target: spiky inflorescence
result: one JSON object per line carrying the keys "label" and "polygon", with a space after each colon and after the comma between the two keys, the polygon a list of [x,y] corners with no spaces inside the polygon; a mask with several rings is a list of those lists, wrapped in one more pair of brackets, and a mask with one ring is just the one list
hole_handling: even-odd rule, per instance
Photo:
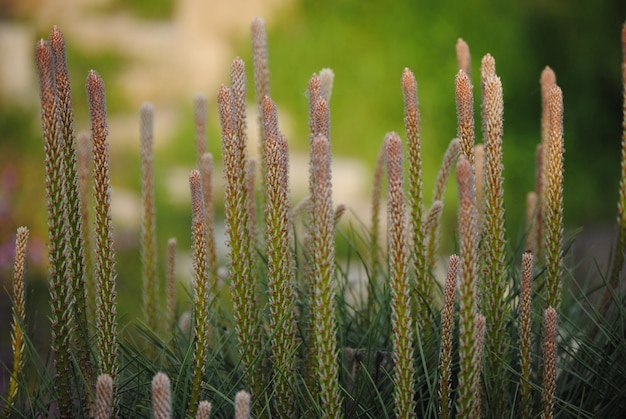
{"label": "spiky inflorescence", "polygon": [[218,107],[222,131],[222,139],[224,166],[224,175],[226,179],[224,204],[230,261],[231,292],[233,301],[233,317],[235,325],[235,331],[247,382],[252,390],[253,397],[258,394],[260,383],[256,376],[255,363],[258,353],[256,342],[257,324],[258,313],[255,301],[255,293],[256,287],[251,270],[253,265],[250,246],[249,221],[247,202],[245,168],[246,162],[245,141],[236,134],[232,92],[223,85],[218,92]]}
{"label": "spiky inflorescence", "polygon": [[108,374],[115,383],[118,370],[118,338],[116,312],[116,273],[114,265],[115,254],[113,244],[113,230],[111,214],[111,191],[109,173],[109,156],[107,138],[108,132],[107,127],[104,83],[95,71],[91,70],[87,78],[87,90],[91,122],[91,129],[93,144],[94,174],[95,228],[96,268],[97,288],[97,343],[99,358],[99,374]]}
{"label": "spiky inflorescence", "polygon": [[65,256],[70,292],[74,303],[71,307],[72,313],[72,321],[78,333],[74,336],[79,366],[88,386],[93,386],[93,374],[90,355],[85,287],[84,244],[82,238],[82,232],[80,212],[81,206],[78,188],[78,175],[76,151],[76,143],[73,122],[73,115],[69,74],[67,66],[65,42],[63,35],[55,25],[50,34],[50,43],[53,55],[54,72],[57,95],[57,129],[57,139],[61,144],[61,152],[64,163],[65,180],[64,203],[66,210],[66,217],[65,222],[67,227],[65,238],[67,246]]}
{"label": "spiky inflorescence", "polygon": [[189,177],[192,205],[192,233],[194,280],[194,313],[193,332],[194,352],[193,356],[192,379],[188,409],[191,416],[195,416],[195,410],[200,399],[201,384],[208,352],[209,326],[209,314],[210,300],[208,288],[209,284],[206,231],[202,193],[201,177],[198,170],[192,170]]}
{"label": "spiky inflorescence", "polygon": [[[378,154],[373,175],[372,194],[372,208],[371,219],[370,242],[371,270],[371,279],[378,278],[380,267],[381,249],[379,241],[380,233],[380,211],[382,191],[382,186],[385,164],[385,152],[383,144]],[[374,281],[370,279],[369,283],[370,287],[368,291],[368,312],[371,312],[372,305],[374,298]]]}
{"label": "spiky inflorescence", "polygon": [[461,142],[461,150],[473,167],[473,150],[475,138],[474,129],[473,104],[473,87],[467,73],[460,69],[456,76],[455,89],[457,114],[458,122],[458,137]]}
{"label": "spiky inflorescence", "polygon": [[624,255],[626,251],[626,22],[622,29],[622,50],[623,54],[622,69],[623,105],[623,121],[622,126],[623,130],[621,146],[621,174],[619,187],[618,214],[617,220],[618,224],[618,235],[610,281],[616,287],[624,262]]}
{"label": "spiky inflorescence", "polygon": [[471,61],[470,50],[468,45],[462,38],[458,38],[455,46],[458,68],[463,71],[469,76],[471,72]]}
{"label": "spiky inflorescence", "polygon": [[199,402],[195,419],[209,419],[212,408],[212,406],[210,402],[206,401],[203,401]]}
{"label": "spiky inflorescence", "polygon": [[503,98],[501,80],[495,75],[490,75],[484,82],[484,92],[483,115],[485,160],[484,169],[484,197],[485,201],[482,225],[481,261],[483,269],[485,305],[483,311],[487,323],[485,342],[487,348],[486,355],[487,386],[489,395],[498,395],[492,402],[490,407],[495,415],[502,415],[505,403],[503,374],[504,363],[503,358],[506,346],[505,337],[505,319],[506,301],[505,294],[507,287],[504,191],[502,140],[503,132]]}
{"label": "spiky inflorescence", "polygon": [[330,111],[327,103],[323,96],[319,95],[317,98],[314,106],[313,115],[314,120],[313,121],[315,128],[314,135],[324,135],[330,142]]}
{"label": "spiky inflorescence", "polygon": [[322,97],[321,94],[321,82],[319,77],[317,74],[313,74],[309,82],[307,93],[308,97],[309,105],[309,130],[310,134],[309,139],[311,143],[316,135],[320,134],[317,124],[318,119],[315,114],[316,110],[316,106],[318,102],[318,98]]}
{"label": "spiky inflorescence", "polygon": [[[453,139],[448,146],[443,158],[436,180],[433,196],[433,203],[437,201],[443,202],[445,189],[452,169],[460,153],[461,148],[459,139]],[[441,218],[434,219],[434,224],[429,231],[427,248],[428,252],[426,260],[427,266],[429,271],[433,271],[436,263],[435,256],[439,243],[439,231],[441,222]]]}
{"label": "spiky inflorescence", "polygon": [[[270,95],[270,76],[268,58],[267,36],[265,22],[261,17],[255,17],[251,23],[251,36],[253,67],[253,76],[258,112],[259,146],[259,157],[261,160],[261,169],[262,183],[265,179],[264,157],[266,136],[264,130],[262,118],[262,109],[264,97]],[[263,185],[263,190],[265,189],[265,185]]]}
{"label": "spiky inflorescence", "polygon": [[175,274],[176,260],[176,254],[177,242],[176,238],[169,238],[167,245],[166,280],[166,292],[165,299],[166,297],[165,311],[166,309],[165,318],[165,327],[167,332],[166,336],[171,336],[173,332],[176,303],[176,278]]}
{"label": "spiky inflorescence", "polygon": [[334,231],[330,159],[331,161],[329,140],[322,135],[318,135],[312,140],[311,169],[311,177],[316,179],[315,184],[311,191],[313,206],[311,216],[311,223],[312,227],[310,244],[311,254],[312,279],[314,284],[313,297],[313,335],[316,358],[314,362],[317,371],[316,375],[319,387],[320,407],[324,417],[335,418],[339,417],[341,412],[341,398],[339,392],[339,380],[337,344],[337,327],[335,303],[334,266]]}
{"label": "spiky inflorescence", "polygon": [[556,85],[556,76],[554,72],[550,67],[546,66],[542,72],[540,78],[542,108],[541,121],[541,143],[537,145],[536,156],[536,184],[535,191],[539,200],[539,204],[535,218],[535,222],[537,226],[535,258],[534,259],[536,264],[543,263],[545,258],[544,251],[544,230],[545,225],[543,220],[544,216],[543,211],[544,190],[546,182],[545,176],[548,159],[547,160],[550,138],[550,134],[549,130],[550,122],[549,97],[551,88]]}
{"label": "spiky inflorescence", "polygon": [[207,251],[209,275],[211,279],[210,286],[210,290],[212,294],[217,296],[218,290],[217,262],[215,236],[215,214],[213,202],[213,188],[212,184],[213,178],[213,156],[209,153],[204,153],[200,158],[199,170],[202,178],[202,194],[204,202],[205,220],[207,243]]}
{"label": "spiky inflorescence", "polygon": [[444,299],[441,314],[441,335],[440,358],[439,364],[440,366],[439,395],[440,401],[439,411],[441,419],[446,419],[451,416],[452,404],[451,386],[452,382],[452,341],[454,322],[454,300],[460,260],[458,255],[451,255],[449,259],[447,276],[444,287]]}
{"label": "spiky inflorescence", "polygon": [[392,321],[392,340],[394,364],[394,391],[395,413],[397,418],[408,418],[414,416],[414,382],[415,368],[413,364],[413,324],[411,314],[411,308],[410,287],[408,275],[408,252],[406,228],[403,176],[403,160],[402,143],[398,135],[392,132],[386,135],[385,142],[385,150],[387,165],[388,191],[388,239]]}
{"label": "spiky inflorescence", "polygon": [[413,320],[419,333],[424,333],[425,326],[430,323],[427,318],[429,312],[428,307],[431,291],[430,275],[428,275],[426,263],[427,251],[424,247],[426,243],[422,228],[423,206],[423,192],[421,146],[420,131],[419,125],[420,121],[418,106],[417,85],[414,75],[409,69],[405,68],[402,77],[402,88],[404,100],[404,122],[407,138],[408,165],[407,192],[408,203],[410,210],[410,231],[413,248],[411,261],[413,270],[412,299]]}
{"label": "spiky inflorescence", "polygon": [[12,406],[18,391],[18,378],[21,378],[22,370],[24,362],[24,330],[26,318],[25,309],[24,282],[26,248],[29,235],[29,231],[27,227],[18,227],[16,237],[13,284],[13,301],[11,331],[11,344],[13,356],[13,366],[10,379],[9,390],[6,397],[5,406],[5,412],[8,412],[8,407]]}
{"label": "spiky inflorescence", "polygon": [[484,390],[482,387],[480,372],[482,368],[486,327],[486,320],[484,314],[478,314],[474,320],[475,324],[475,337],[474,335],[476,349],[473,355],[473,366],[475,371],[479,371],[472,378],[471,387],[474,392],[474,398],[471,409],[470,418],[481,418],[483,406],[482,400],[484,397]]}
{"label": "spiky inflorescence", "polygon": [[[93,269],[93,232],[91,225],[89,212],[90,204],[90,192],[92,188],[90,175],[91,161],[91,139],[88,131],[80,131],[77,136],[78,181],[81,208],[80,212],[81,216],[81,232],[83,239],[84,248],[85,278],[85,287],[87,310],[87,319],[93,322],[95,318],[95,301],[96,287]],[[94,325],[90,324],[92,331]]]}
{"label": "spiky inflorescence", "polygon": [[521,380],[520,378],[520,394],[521,416],[525,419],[530,418],[531,410],[531,316],[531,301],[533,258],[532,253],[528,251],[522,255],[522,273],[521,292],[519,310],[519,329],[520,367]]}
{"label": "spiky inflorescence", "polygon": [[153,419],[172,419],[172,402],[170,380],[168,376],[162,372],[158,372],[153,378],[151,392]]}
{"label": "spiky inflorescence", "polygon": [[207,129],[207,97],[203,94],[196,94],[193,100],[194,119],[195,131],[195,143],[198,162],[200,165],[200,159],[207,151]]}
{"label": "spiky inflorescence", "polygon": [[45,157],[45,180],[48,226],[48,249],[51,316],[51,346],[56,370],[54,384],[58,399],[59,415],[66,418],[72,416],[71,372],[71,314],[73,301],[68,283],[65,250],[66,246],[65,237],[67,230],[65,223],[66,211],[64,204],[65,174],[60,142],[57,138],[57,105],[52,48],[44,40],[40,40],[36,50],[38,71],[40,84],[41,116]]}
{"label": "spiky inflorescence", "polygon": [[140,106],[140,142],[142,175],[141,179],[142,201],[141,236],[141,254],[143,285],[143,310],[144,320],[150,329],[156,330],[159,323],[157,317],[157,254],[156,219],[154,188],[154,172],[153,168],[154,154],[153,150],[154,128],[154,108],[152,104],[146,102]]}
{"label": "spiky inflorescence", "polygon": [[564,151],[563,140],[563,102],[562,91],[558,86],[554,86],[550,91],[549,105],[550,113],[550,137],[544,176],[545,182],[542,202],[544,241],[546,272],[545,279],[547,294],[546,298],[547,306],[558,308],[560,303],[560,286],[562,270],[563,216],[563,155]]}
{"label": "spiky inflorescence", "polygon": [[543,354],[543,382],[542,405],[543,409],[542,418],[553,418],[553,410],[556,392],[556,369],[557,347],[557,315],[556,310],[550,306],[544,312],[544,331]]}
{"label": "spiky inflorescence", "polygon": [[472,387],[472,383],[476,382],[475,376],[480,374],[480,369],[475,369],[474,356],[477,349],[475,339],[476,329],[474,320],[477,316],[478,286],[477,251],[478,247],[477,214],[475,203],[474,179],[471,164],[463,153],[459,158],[457,165],[457,179],[459,198],[459,217],[458,224],[460,245],[459,247],[461,260],[459,278],[459,365],[460,369],[459,373],[458,396],[456,402],[456,407],[459,417],[469,417],[473,411],[473,406],[476,401],[476,389]]}
{"label": "spiky inflorescence", "polygon": [[270,98],[266,97],[263,102],[262,114],[266,132],[265,163],[266,170],[265,175],[265,215],[267,256],[268,297],[270,316],[270,328],[273,332],[272,348],[274,371],[274,386],[277,416],[286,418],[295,417],[295,404],[294,385],[297,381],[296,358],[297,350],[296,333],[297,327],[294,312],[295,307],[294,270],[294,256],[292,252],[291,220],[289,190],[289,166],[287,141],[279,131],[277,126],[268,127],[267,123],[276,123],[276,108]]}
{"label": "spiky inflorescence", "polygon": [[242,391],[237,392],[235,396],[235,404],[234,402],[235,408],[234,419],[250,419],[250,407],[251,397],[249,393],[244,390],[240,390]]}
{"label": "spiky inflorescence", "polygon": [[113,380],[109,374],[102,374],[97,377],[95,396],[95,401],[93,415],[94,419],[110,419],[113,415]]}

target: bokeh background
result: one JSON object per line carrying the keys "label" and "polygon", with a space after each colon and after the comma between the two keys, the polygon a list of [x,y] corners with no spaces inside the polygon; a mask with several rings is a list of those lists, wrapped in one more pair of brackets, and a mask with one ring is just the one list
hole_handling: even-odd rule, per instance
{"label": "bokeh background", "polygon": [[[443,152],[456,133],[454,78],[457,68],[454,46],[460,36],[468,42],[472,55],[472,75],[476,85],[481,57],[490,52],[495,58],[504,89],[505,107],[504,151],[507,222],[512,248],[522,240],[526,193],[534,187],[534,150],[540,139],[540,72],[547,64],[553,68],[565,97],[565,220],[570,230],[578,232],[585,247],[605,257],[613,233],[619,176],[622,105],[620,32],[626,17],[626,2],[619,0],[531,0],[504,2],[493,0],[454,1],[276,0],[0,0],[0,285],[0,320],[7,325],[11,303],[4,289],[10,290],[15,229],[22,224],[30,227],[28,294],[35,339],[46,340],[46,203],[34,49],[37,39],[48,36],[51,26],[57,24],[66,36],[77,131],[89,128],[84,83],[88,69],[96,69],[105,79],[109,112],[115,237],[118,254],[119,297],[123,323],[132,320],[140,309],[141,273],[138,252],[141,213],[138,108],[144,100],[155,104],[155,149],[158,238],[163,255],[168,237],[179,239],[181,281],[191,277],[188,259],[190,216],[187,176],[195,164],[192,99],[199,91],[209,97],[209,149],[219,163],[221,154],[215,96],[220,83],[227,83],[230,60],[239,54],[251,68],[249,26],[253,16],[264,16],[268,26],[272,94],[279,107],[281,128],[286,132],[292,152],[292,187],[295,202],[307,193],[307,101],[304,93],[311,74],[327,66],[336,72],[331,108],[335,202],[347,204],[355,218],[367,222],[371,172],[385,133],[394,130],[404,136],[400,79],[404,66],[412,69],[418,82],[421,114],[426,205],[430,205],[430,193]],[[446,205],[443,249],[452,248],[454,235],[455,187],[451,182]],[[253,90],[250,82],[250,152],[256,154],[256,129]],[[0,334],[0,359],[7,360],[9,330],[5,326]],[[221,180],[217,175],[218,218]]]}

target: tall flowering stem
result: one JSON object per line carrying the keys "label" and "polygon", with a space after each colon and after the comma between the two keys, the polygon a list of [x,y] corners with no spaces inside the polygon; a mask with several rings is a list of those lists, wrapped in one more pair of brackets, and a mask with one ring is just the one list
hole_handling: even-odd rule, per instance
{"label": "tall flowering stem", "polygon": [[[264,98],[270,95],[270,77],[266,28],[264,20],[260,17],[255,17],[251,23],[251,37],[253,64],[253,74],[255,94],[258,110],[259,148],[260,153],[262,182],[265,182],[265,157],[264,159],[266,135],[264,129],[262,110]],[[263,183],[263,191],[266,186]]]}
{"label": "tall flowering stem", "polygon": [[200,163],[201,158],[207,151],[207,109],[208,105],[206,96],[203,94],[197,94],[193,100],[194,119],[195,131],[195,143],[198,161]]}
{"label": "tall flowering stem", "polygon": [[26,316],[25,309],[24,283],[26,248],[28,242],[29,232],[28,228],[20,226],[17,230],[15,250],[14,272],[13,279],[13,304],[11,328],[11,342],[13,357],[13,366],[9,386],[9,390],[6,397],[5,406],[5,411],[8,411],[8,407],[13,405],[16,396],[18,391],[18,379],[21,375],[24,363],[24,352],[25,346],[24,337]]}
{"label": "tall flowering stem", "polygon": [[521,416],[525,419],[531,417],[532,398],[531,391],[531,311],[532,308],[531,303],[533,259],[532,253],[527,251],[522,256],[522,272],[521,293],[519,311],[520,334],[519,339],[521,380],[520,384],[521,402]]}
{"label": "tall flowering stem", "polygon": [[266,126],[276,122],[276,107],[267,96],[263,102],[262,114],[266,132],[265,163],[266,170],[265,175],[265,216],[267,252],[268,294],[270,317],[270,328],[273,332],[272,343],[273,362],[275,371],[273,380],[276,400],[276,414],[280,417],[295,417],[295,402],[294,385],[297,381],[296,368],[296,352],[297,348],[296,333],[297,328],[295,316],[294,260],[291,230],[291,211],[289,197],[289,182],[288,175],[289,167],[287,142],[276,126]]}
{"label": "tall flowering stem", "polygon": [[374,171],[372,189],[372,199],[371,228],[370,233],[371,279],[369,282],[370,287],[368,293],[368,305],[370,309],[368,312],[371,312],[375,289],[374,288],[375,281],[380,271],[381,248],[379,243],[380,237],[380,211],[382,192],[382,186],[385,164],[385,152],[383,144],[377,157]]}
{"label": "tall flowering stem", "polygon": [[142,195],[141,246],[141,253],[143,285],[143,313],[146,324],[153,330],[157,330],[158,323],[157,314],[157,254],[156,219],[154,188],[154,171],[153,167],[154,155],[153,149],[154,133],[154,106],[149,103],[143,103],[140,109],[140,141],[142,177],[141,175]]}
{"label": "tall flowering stem", "polygon": [[560,294],[562,269],[563,219],[563,155],[564,151],[563,140],[563,99],[561,89],[555,85],[550,91],[549,105],[550,113],[550,137],[544,178],[545,182],[545,187],[542,205],[544,228],[544,241],[546,270],[545,279],[547,294],[546,299],[547,305],[558,309],[560,302]]}
{"label": "tall flowering stem", "polygon": [[557,315],[556,310],[550,306],[544,312],[544,332],[543,355],[543,388],[542,401],[543,407],[542,418],[549,419],[553,417],[554,404],[556,393],[556,369],[557,347]]}
{"label": "tall flowering stem", "polygon": [[556,85],[556,76],[554,72],[550,67],[546,66],[542,72],[540,77],[541,97],[542,103],[541,126],[541,143],[537,145],[536,158],[536,185],[535,189],[539,202],[536,213],[535,219],[536,229],[535,238],[536,242],[535,247],[535,263],[543,263],[545,259],[544,240],[544,230],[545,226],[544,217],[544,206],[543,202],[545,198],[544,191],[547,180],[546,177],[546,169],[548,162],[548,157],[550,138],[550,91],[552,87]]}
{"label": "tall flowering stem", "polygon": [[340,418],[341,408],[341,398],[339,392],[339,364],[337,349],[337,327],[335,301],[336,290],[334,284],[334,213],[332,201],[332,194],[330,160],[330,144],[326,137],[319,135],[312,140],[311,169],[311,174],[316,180],[311,193],[313,204],[311,219],[312,228],[311,237],[311,255],[312,279],[314,284],[313,297],[313,335],[316,359],[315,360],[316,374],[319,387],[319,395],[321,402],[322,416],[332,418]]}
{"label": "tall flowering stem", "polygon": [[202,193],[201,177],[198,170],[192,170],[189,177],[192,203],[192,234],[194,278],[194,321],[193,325],[194,347],[191,388],[188,409],[191,416],[195,415],[195,410],[200,399],[201,384],[208,352],[209,330],[209,309],[210,305],[207,249],[206,228],[204,221],[204,213]]}
{"label": "tall flowering stem", "polygon": [[388,133],[385,139],[385,149],[387,165],[388,193],[389,264],[391,285],[392,337],[394,364],[394,397],[396,418],[408,418],[414,415],[414,382],[415,369],[413,362],[413,324],[411,314],[410,286],[408,275],[408,255],[404,201],[403,166],[402,142],[396,133]]}
{"label": "tall flowering stem", "polygon": [[71,369],[70,359],[72,329],[71,316],[73,301],[67,275],[65,244],[67,229],[65,223],[66,215],[64,203],[65,178],[64,163],[62,158],[61,143],[57,137],[57,103],[52,50],[49,43],[41,39],[36,47],[37,65],[40,85],[41,117],[45,157],[45,180],[48,226],[48,249],[50,298],[51,310],[51,344],[56,372],[54,382],[58,400],[59,415],[66,418],[72,416]]}
{"label": "tall flowering stem", "polygon": [[440,419],[446,419],[451,417],[452,405],[452,395],[451,391],[452,379],[452,341],[454,322],[454,300],[459,267],[460,260],[458,255],[452,255],[449,259],[447,276],[444,288],[444,300],[441,315],[441,338],[440,359],[439,363],[440,367],[439,394],[440,402]]}
{"label": "tall flowering stem", "polygon": [[116,273],[114,265],[115,254],[113,244],[113,230],[111,214],[111,190],[109,172],[110,168],[107,138],[106,103],[104,85],[103,81],[95,71],[91,70],[88,75],[86,84],[89,104],[93,145],[94,173],[95,227],[96,269],[97,285],[97,343],[99,359],[99,374],[108,374],[115,384],[117,378],[118,366],[118,352],[119,348],[116,313]]}
{"label": "tall flowering stem", "polygon": [[226,228],[228,239],[230,263],[231,292],[233,301],[233,317],[235,325],[235,331],[247,382],[254,398],[259,394],[261,382],[256,373],[256,361],[260,350],[257,346],[258,339],[257,335],[258,313],[255,300],[256,285],[253,279],[251,270],[253,265],[250,245],[249,220],[247,201],[245,168],[246,164],[245,139],[238,136],[235,127],[235,120],[232,91],[223,85],[218,92],[218,108],[222,130],[222,141],[224,165],[224,175],[226,179],[225,194],[225,206]]}
{"label": "tall flowering stem", "polygon": [[94,379],[91,362],[88,331],[85,277],[84,247],[81,223],[81,206],[79,194],[76,141],[73,124],[73,115],[69,75],[67,64],[65,42],[63,35],[55,25],[52,30],[50,36],[50,44],[52,48],[57,99],[57,135],[60,142],[65,175],[64,204],[66,208],[66,262],[71,294],[74,303],[71,307],[72,313],[72,320],[78,333],[74,336],[79,366],[86,382],[92,385]]}
{"label": "tall flowering stem", "polygon": [[503,100],[501,80],[495,74],[487,77],[484,83],[484,93],[483,114],[485,159],[484,170],[484,193],[485,201],[482,227],[481,260],[483,271],[485,305],[483,310],[486,322],[486,363],[488,394],[496,396],[491,405],[492,412],[498,416],[502,415],[506,399],[501,395],[505,394],[503,377],[504,365],[503,356],[506,348],[505,335],[505,320],[506,300],[505,295],[507,287],[504,189],[502,143],[503,129]]}
{"label": "tall flowering stem", "polygon": [[459,373],[458,396],[456,402],[456,407],[459,417],[471,417],[479,392],[477,388],[471,386],[477,382],[476,377],[481,372],[473,360],[477,350],[475,318],[478,314],[477,306],[478,296],[478,272],[477,265],[478,233],[477,229],[478,221],[475,199],[474,179],[471,164],[463,153],[459,158],[457,165],[457,179],[459,198],[459,230],[460,248],[459,297],[459,365],[460,369]]}
{"label": "tall flowering stem", "polygon": [[402,77],[402,87],[404,99],[404,122],[407,138],[408,168],[408,203],[410,210],[410,229],[413,246],[411,262],[414,278],[412,285],[412,299],[413,321],[419,333],[423,333],[425,326],[429,323],[427,319],[431,290],[430,277],[427,271],[426,261],[427,251],[425,247],[426,242],[422,227],[423,207],[423,193],[421,143],[419,126],[420,118],[418,107],[417,86],[414,75],[409,69],[405,68]]}

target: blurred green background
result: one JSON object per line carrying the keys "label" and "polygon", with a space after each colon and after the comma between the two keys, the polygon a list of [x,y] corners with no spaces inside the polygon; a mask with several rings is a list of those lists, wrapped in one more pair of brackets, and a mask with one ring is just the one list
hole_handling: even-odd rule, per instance
{"label": "blurred green background", "polygon": [[[110,125],[114,218],[118,255],[119,297],[126,322],[137,314],[141,280],[138,246],[141,208],[139,202],[140,185],[138,107],[144,99],[154,102],[156,111],[157,225],[162,255],[168,237],[179,238],[181,280],[191,277],[188,261],[190,212],[186,174],[195,166],[192,102],[194,92],[204,92],[209,98],[209,148],[219,163],[221,154],[215,102],[218,83],[227,83],[230,59],[240,54],[251,68],[248,24],[256,14],[267,18],[272,94],[280,110],[280,120],[294,152],[301,155],[307,151],[307,102],[304,93],[311,74],[329,66],[336,74],[331,104],[332,144],[335,162],[355,169],[335,173],[334,184],[347,183],[360,198],[347,202],[360,217],[367,217],[371,171],[385,132],[395,130],[404,136],[400,79],[404,67],[410,67],[417,79],[421,113],[426,205],[430,205],[434,178],[447,144],[456,134],[454,79],[457,69],[454,46],[460,36],[468,42],[472,55],[472,76],[477,87],[480,58],[490,52],[495,58],[504,89],[505,109],[504,145],[506,205],[509,234],[515,242],[522,236],[526,193],[534,187],[534,156],[540,133],[540,72],[547,64],[553,68],[565,97],[565,219],[569,226],[611,224],[615,218],[622,128],[621,28],[626,18],[626,2],[619,0],[534,0],[506,2],[492,0],[454,1],[272,0],[171,1],[0,0],[0,273],[3,287],[9,289],[15,229],[22,224],[31,227],[28,298],[45,300],[45,282],[35,280],[46,276],[46,222],[43,162],[34,56],[34,43],[57,23],[66,36],[76,115],[76,130],[88,128],[84,81],[88,70],[93,67],[105,78]],[[451,245],[455,215],[454,186],[451,182],[446,205],[446,244]],[[305,177],[309,169],[292,162],[292,177]],[[4,292],[0,298],[2,319],[9,315],[9,301]],[[306,195],[306,183],[295,184],[294,196]],[[2,359],[6,359],[8,333],[2,334]],[[250,119],[250,138],[256,140],[255,118]],[[474,90],[476,112],[479,116],[479,86]],[[36,318],[43,319],[47,305],[35,304],[41,312]],[[254,104],[253,85],[249,82],[250,102]]]}

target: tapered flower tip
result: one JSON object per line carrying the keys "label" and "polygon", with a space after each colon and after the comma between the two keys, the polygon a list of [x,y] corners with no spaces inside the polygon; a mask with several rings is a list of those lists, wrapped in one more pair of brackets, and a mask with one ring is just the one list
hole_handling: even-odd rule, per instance
{"label": "tapered flower tip", "polygon": [[470,74],[471,57],[470,59],[470,50],[468,45],[462,38],[458,38],[455,48],[456,50],[457,60],[459,69],[464,71],[466,74]]}
{"label": "tapered flower tip", "polygon": [[196,419],[209,419],[212,408],[212,406],[210,402],[206,401],[200,401],[198,405],[198,409],[196,415]]}
{"label": "tapered flower tip", "polygon": [[145,116],[147,117],[152,115],[154,112],[154,107],[152,103],[148,102],[143,102],[140,107],[140,113],[142,117]]}
{"label": "tapered flower tip", "polygon": [[36,53],[38,61],[51,62],[51,58],[52,56],[51,54],[49,42],[45,40],[42,38],[37,42],[36,49]]}
{"label": "tapered flower tip", "polygon": [[471,199],[473,195],[473,189],[474,185],[472,168],[470,162],[464,154],[460,154],[457,164],[457,172],[456,170],[458,189],[459,195],[463,201],[468,198]]}
{"label": "tapered flower tip", "polygon": [[385,150],[387,155],[396,155],[401,154],[402,150],[402,141],[396,132],[391,132],[385,135]]}
{"label": "tapered flower tip", "polygon": [[496,65],[494,57],[488,53],[481,59],[481,79],[484,81],[489,77],[496,74]]}
{"label": "tapered flower tip", "polygon": [[238,76],[245,76],[245,64],[243,60],[243,59],[238,56],[233,59],[233,61],[231,65],[231,74]]}
{"label": "tapered flower tip", "polygon": [[251,29],[253,33],[253,34],[258,31],[265,31],[265,22],[263,18],[258,16],[251,21]]}
{"label": "tapered flower tip", "polygon": [[99,123],[104,124],[106,120],[106,101],[104,83],[102,79],[95,70],[90,70],[87,77],[86,86],[90,108],[90,113],[92,121]]}
{"label": "tapered flower tip", "polygon": [[58,55],[59,51],[64,57],[65,49],[65,42],[64,37],[62,33],[58,27],[54,25],[49,36],[50,42],[53,48]]}
{"label": "tapered flower tip", "polygon": [[[309,100],[310,101],[311,101],[321,94],[321,82],[319,77],[317,73],[314,73],[311,77],[309,84],[307,93]],[[314,103],[316,102],[311,102]]]}
{"label": "tapered flower tip", "polygon": [[42,39],[37,43],[36,50],[36,56],[37,64],[40,80],[40,89],[43,95],[46,95],[46,100],[53,100],[54,93],[53,57],[49,42]]}
{"label": "tapered flower tip", "polygon": [[553,70],[548,66],[546,66],[542,71],[540,78],[540,83],[543,88],[548,88],[552,86],[556,83],[556,76]]}
{"label": "tapered flower tip", "polygon": [[194,116],[197,121],[201,120],[206,117],[207,107],[207,99],[205,93],[197,93],[193,98],[193,104]]}
{"label": "tapered flower tip", "polygon": [[551,306],[549,306],[549,307],[545,309],[544,315],[544,319],[546,326],[547,331],[548,333],[547,334],[551,336],[555,334],[556,333],[557,315],[556,310]]}
{"label": "tapered flower tip", "polygon": [[232,103],[232,90],[223,84],[219,88],[217,97],[218,107],[218,111],[220,118],[220,124],[221,124],[223,133],[227,134],[234,134],[234,125]]}
{"label": "tapered flower tip", "polygon": [[405,103],[405,107],[411,109],[417,107],[417,85],[415,77],[413,73],[409,68],[405,68],[403,72],[402,79],[402,86]]}
{"label": "tapered flower tip", "polygon": [[245,419],[249,418],[251,396],[246,390],[242,390],[235,394],[235,419]]}

